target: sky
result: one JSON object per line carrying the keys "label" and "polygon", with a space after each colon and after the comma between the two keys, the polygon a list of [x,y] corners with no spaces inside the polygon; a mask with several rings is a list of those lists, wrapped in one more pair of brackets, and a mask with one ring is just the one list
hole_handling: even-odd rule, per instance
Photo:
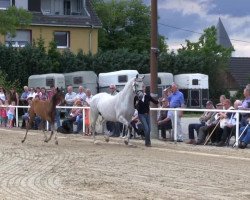
{"label": "sky", "polygon": [[[181,48],[181,46],[186,44],[185,40],[187,39],[193,42],[197,42],[203,30],[214,25],[216,26],[220,18],[235,50],[232,56],[239,57],[250,57],[250,0],[158,0],[158,16],[160,17],[158,20],[158,30],[160,34],[165,36],[170,50],[175,50]],[[143,0],[147,5],[151,5],[151,0]]]}

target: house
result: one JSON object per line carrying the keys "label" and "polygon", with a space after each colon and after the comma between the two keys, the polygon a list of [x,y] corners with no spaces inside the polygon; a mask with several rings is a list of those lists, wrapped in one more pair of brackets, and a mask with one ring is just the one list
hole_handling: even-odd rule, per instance
{"label": "house", "polygon": [[94,54],[97,52],[98,44],[98,30],[101,26],[101,22],[94,11],[91,4],[91,0],[0,0],[0,9],[5,9],[11,6],[21,7],[31,12],[33,16],[31,25],[25,29],[18,29],[16,33],[16,37],[12,38],[7,35],[5,36],[0,36],[0,42],[17,47],[22,47],[41,37],[45,42],[45,46],[48,47],[49,43],[54,40],[56,43],[58,49],[68,49],[75,53],[77,53],[81,48],[85,54],[90,52]]}
{"label": "house", "polygon": [[[250,58],[246,57],[231,57],[229,63],[228,69],[224,76],[225,76],[224,87],[228,89],[232,95],[238,90],[245,87],[246,85],[250,83]],[[216,29],[217,29],[217,43],[226,48],[233,48],[232,44],[220,18],[219,19]]]}

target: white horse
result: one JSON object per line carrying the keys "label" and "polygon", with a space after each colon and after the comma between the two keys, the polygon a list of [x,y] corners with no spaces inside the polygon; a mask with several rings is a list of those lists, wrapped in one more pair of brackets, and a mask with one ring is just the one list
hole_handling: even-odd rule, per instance
{"label": "white horse", "polygon": [[[127,132],[129,124],[135,111],[134,106],[134,99],[135,95],[140,96],[144,93],[142,92],[143,88],[143,77],[138,77],[138,74],[136,77],[128,81],[125,86],[120,92],[113,96],[107,93],[101,93],[94,95],[90,103],[90,115],[91,127],[93,135],[94,143],[96,142],[95,137],[95,128],[97,119],[99,114],[102,116],[105,136],[105,139],[108,143],[109,139],[109,135],[105,133],[107,133],[106,122],[109,121],[116,122],[120,122],[125,125]],[[127,145],[129,142],[130,133],[129,131],[125,138],[124,143]]]}

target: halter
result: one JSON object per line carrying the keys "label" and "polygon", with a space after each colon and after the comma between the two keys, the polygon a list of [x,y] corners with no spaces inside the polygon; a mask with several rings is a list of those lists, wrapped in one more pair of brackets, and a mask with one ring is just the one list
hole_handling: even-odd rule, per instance
{"label": "halter", "polygon": [[141,95],[142,92],[143,94],[143,86],[142,88],[143,84],[143,78],[145,77],[138,77],[138,74],[135,79],[135,80],[132,85],[133,87],[133,91],[137,96]]}

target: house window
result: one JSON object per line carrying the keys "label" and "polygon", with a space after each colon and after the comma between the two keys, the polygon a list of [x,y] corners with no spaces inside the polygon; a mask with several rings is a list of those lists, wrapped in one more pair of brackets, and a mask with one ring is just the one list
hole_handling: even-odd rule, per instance
{"label": "house window", "polygon": [[3,10],[7,9],[9,6],[10,8],[11,0],[0,0],[0,9]]}
{"label": "house window", "polygon": [[28,10],[28,0],[21,0],[23,1],[18,0],[20,1],[16,0],[18,1],[12,0],[12,5],[14,5],[18,8],[22,8],[26,10]]}
{"label": "house window", "polygon": [[64,0],[64,15],[70,15],[71,13],[71,2],[68,0]]}
{"label": "house window", "polygon": [[58,32],[54,32],[54,40],[56,43],[57,44],[57,48],[69,48],[69,32],[64,32],[56,31]]}
{"label": "house window", "polygon": [[19,47],[24,47],[29,44],[31,43],[31,31],[29,30],[17,30],[16,32],[16,36],[14,37],[12,37],[8,34],[6,35],[5,40],[5,44],[6,46]]}
{"label": "house window", "polygon": [[28,0],[28,9],[29,11],[33,11],[40,12],[41,10],[41,0]]}

